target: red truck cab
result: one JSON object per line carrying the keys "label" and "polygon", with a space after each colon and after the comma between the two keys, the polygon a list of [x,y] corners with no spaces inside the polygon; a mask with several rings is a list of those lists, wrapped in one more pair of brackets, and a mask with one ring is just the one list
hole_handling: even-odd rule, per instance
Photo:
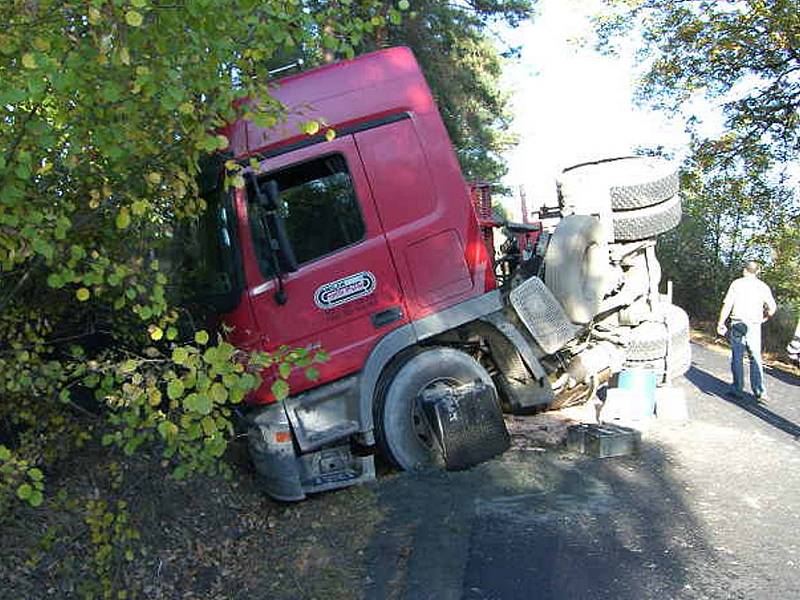
{"label": "red truck cab", "polygon": [[[300,374],[290,382],[294,393],[358,372],[379,340],[392,330],[491,290],[496,287],[491,262],[469,200],[469,193],[433,98],[411,52],[406,48],[394,48],[282,79],[273,95],[291,109],[287,122],[267,130],[241,119],[226,128],[232,154],[250,170],[251,158],[257,161],[258,180],[276,179],[284,208],[286,228],[300,268],[283,275],[284,304],[275,299],[278,283],[269,260],[254,238],[246,187],[236,191],[234,198],[245,285],[241,306],[226,318],[235,342],[261,348],[323,346],[331,359],[321,367],[321,379],[312,383]],[[327,142],[324,130],[313,136],[301,133],[298,125],[310,119],[323,119],[337,136]]]}

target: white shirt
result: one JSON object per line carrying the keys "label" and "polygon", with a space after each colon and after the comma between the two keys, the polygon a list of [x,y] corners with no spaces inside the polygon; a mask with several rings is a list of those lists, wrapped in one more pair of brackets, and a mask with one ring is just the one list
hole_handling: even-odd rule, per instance
{"label": "white shirt", "polygon": [[765,316],[765,308],[768,314],[774,313],[777,307],[771,291],[767,285],[755,276],[745,275],[731,283],[724,300],[723,316],[726,312],[725,308],[730,307],[730,318],[734,321],[742,321],[748,323],[763,323]]}

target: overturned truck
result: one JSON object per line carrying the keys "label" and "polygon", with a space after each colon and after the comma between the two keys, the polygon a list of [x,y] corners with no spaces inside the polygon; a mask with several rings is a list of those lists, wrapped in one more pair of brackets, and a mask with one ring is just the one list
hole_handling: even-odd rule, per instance
{"label": "overturned truck", "polygon": [[[488,214],[488,194],[465,183],[434,99],[410,50],[393,48],[281,79],[273,94],[286,105],[307,107],[284,125],[265,130],[244,119],[225,128],[233,157],[242,167],[246,186],[225,190],[221,168],[205,185],[207,239],[214,242],[212,283],[207,291],[229,328],[229,340],[240,348],[269,350],[282,346],[324,348],[329,357],[313,382],[300,373],[290,376],[291,396],[277,403],[267,383],[249,398],[249,443],[253,460],[269,494],[280,500],[298,500],[311,493],[354,484],[374,477],[374,457],[378,453],[403,470],[438,465],[453,468],[467,466],[506,449],[508,441],[500,410],[523,415],[587,398],[624,366],[652,368],[663,384],[686,371],[690,358],[687,315],[659,290],[660,273],[654,238],[679,223],[681,212],[677,173],[669,163],[658,159],[630,157],[577,165],[565,171],[558,182],[559,205],[529,224],[499,223]],[[501,226],[527,237],[525,251],[511,243],[496,257],[490,229]],[[299,135],[298,123],[309,118],[323,118],[337,135]]]}

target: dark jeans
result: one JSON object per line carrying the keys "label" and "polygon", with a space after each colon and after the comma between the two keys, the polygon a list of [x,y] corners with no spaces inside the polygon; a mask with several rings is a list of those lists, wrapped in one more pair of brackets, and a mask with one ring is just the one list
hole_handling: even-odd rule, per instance
{"label": "dark jeans", "polygon": [[739,393],[743,393],[744,378],[743,361],[745,352],[749,355],[750,373],[750,384],[753,394],[758,397],[764,393],[763,380],[763,368],[761,354],[761,324],[752,324],[741,322],[733,322],[730,329],[730,340],[732,351],[731,367],[733,378],[733,389]]}

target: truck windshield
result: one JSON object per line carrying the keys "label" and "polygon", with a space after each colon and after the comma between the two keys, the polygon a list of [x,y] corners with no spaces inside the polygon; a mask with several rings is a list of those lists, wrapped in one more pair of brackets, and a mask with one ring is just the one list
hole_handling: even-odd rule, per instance
{"label": "truck windshield", "polygon": [[237,240],[235,214],[230,193],[215,189],[202,195],[208,206],[200,216],[189,219],[181,225],[178,237],[178,244],[181,249],[181,265],[177,270],[183,296],[191,303],[203,305],[220,314],[234,309],[238,303],[243,284]]}

